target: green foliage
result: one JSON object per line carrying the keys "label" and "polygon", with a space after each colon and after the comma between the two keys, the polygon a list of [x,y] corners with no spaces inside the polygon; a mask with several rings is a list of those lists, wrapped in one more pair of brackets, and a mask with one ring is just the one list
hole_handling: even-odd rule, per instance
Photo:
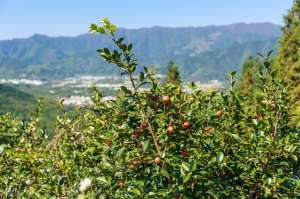
{"label": "green foliage", "polygon": [[300,0],[294,0],[294,6],[290,9],[288,14],[285,18],[285,25],[282,30],[283,34],[280,41],[280,46],[279,53],[277,61],[281,72],[281,78],[289,82],[290,86],[290,94],[293,98],[294,104],[291,108],[291,112],[295,115],[294,119],[294,123],[299,125],[300,113],[300,53]]}
{"label": "green foliage", "polygon": [[19,120],[14,118],[11,114],[0,115],[0,151],[3,150],[4,144],[13,144],[18,143],[18,139],[21,135],[22,131],[21,129],[22,125],[22,121]]}
{"label": "green foliage", "polygon": [[37,101],[36,101],[35,97],[29,94],[16,89],[14,87],[2,84],[0,84],[0,114],[4,114],[8,112],[13,112],[18,116],[22,116],[25,120],[25,118],[29,118],[34,108]]}
{"label": "green foliage", "polygon": [[243,66],[240,79],[239,86],[238,90],[244,94],[251,93],[253,93],[255,89],[255,85],[257,81],[259,76],[259,72],[262,68],[263,67],[261,61],[257,58],[250,57],[244,62]]}
{"label": "green foliage", "polygon": [[[127,75],[132,84],[130,88],[123,86],[119,92],[116,100],[102,101],[102,95],[98,89],[94,88],[93,106],[78,108],[72,118],[60,102],[61,115],[57,117],[56,136],[49,142],[44,139],[39,126],[39,107],[31,121],[25,124],[21,138],[17,145],[5,145],[0,152],[0,198],[7,198],[153,198],[300,198],[300,166],[298,158],[300,154],[299,129],[293,129],[288,124],[290,119],[288,94],[285,83],[276,79],[276,72],[266,56],[263,61],[263,69],[259,71],[257,83],[258,95],[257,112],[249,112],[247,96],[235,91],[235,72],[230,73],[230,89],[225,92],[209,91],[205,92],[192,87],[190,92],[184,92],[180,86],[172,84],[161,85],[146,66],[137,79],[133,75],[137,63],[132,52],[132,45],[125,43],[123,38],[116,37],[116,27],[106,19],[99,25],[91,25],[91,31],[105,35],[115,44],[116,50],[104,48],[97,51],[108,62],[114,64]],[[148,91],[139,88],[146,84],[150,85]]]}
{"label": "green foliage", "polygon": [[[40,126],[47,135],[49,137],[53,136],[53,132],[55,128],[56,117],[58,113],[55,103],[50,99],[43,98],[37,99],[37,97],[24,92],[17,88],[4,84],[0,84],[0,115],[4,115],[8,113],[13,113],[14,117],[19,120],[23,120],[27,121],[31,119],[32,115],[35,113],[36,107],[40,107],[39,120]],[[34,90],[36,95],[37,90]]]}
{"label": "green foliage", "polygon": [[[119,36],[126,37],[128,41],[135,44],[135,53],[136,57],[139,61],[138,71],[142,70],[141,66],[148,65],[156,65],[160,74],[165,74],[167,70],[167,65],[169,60],[174,60],[179,66],[179,70],[183,79],[190,80],[210,80],[214,79],[225,80],[225,75],[228,71],[235,70],[239,71],[244,59],[250,55],[254,55],[258,49],[263,52],[274,49],[280,34],[280,26],[266,23],[259,24],[235,24],[226,26],[174,28],[158,27],[134,30],[124,29],[120,28],[117,34]],[[0,41],[0,78],[15,77],[40,78],[61,78],[84,74],[101,75],[118,75],[120,71],[115,67],[111,67],[97,56],[95,52],[99,46],[105,46],[113,50],[113,46],[106,37],[89,35],[84,34],[76,37],[49,37],[42,35],[35,35],[26,39],[17,39],[4,41]]]}
{"label": "green foliage", "polygon": [[173,61],[170,61],[168,64],[167,73],[165,82],[171,84],[180,84],[181,82],[180,74],[177,67]]}

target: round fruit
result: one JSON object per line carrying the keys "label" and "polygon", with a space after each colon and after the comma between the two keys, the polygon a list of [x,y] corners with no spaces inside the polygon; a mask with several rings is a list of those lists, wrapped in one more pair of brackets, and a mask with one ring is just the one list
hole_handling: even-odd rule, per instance
{"label": "round fruit", "polygon": [[183,199],[183,196],[182,195],[178,195],[177,197],[176,195],[176,199]]}
{"label": "round fruit", "polygon": [[125,186],[125,183],[121,181],[119,183],[118,181],[118,185],[121,189],[122,188]]}
{"label": "round fruit", "polygon": [[223,112],[221,111],[217,111],[216,113],[216,117],[219,118],[221,118],[223,116]]}
{"label": "round fruit", "polygon": [[151,96],[151,100],[155,101],[155,102],[159,101],[159,96],[155,95],[156,96]]}
{"label": "round fruit", "polygon": [[154,161],[156,164],[160,164],[161,163],[161,159],[158,155],[157,157],[155,157]]}
{"label": "round fruit", "polygon": [[144,141],[141,141],[141,145],[144,146]]}
{"label": "round fruit", "polygon": [[189,121],[185,121],[183,124],[183,128],[186,129],[188,129],[190,126],[190,122]]}
{"label": "round fruit", "polygon": [[263,115],[260,114],[256,116],[256,119],[260,121],[263,120]]}
{"label": "round fruit", "polygon": [[132,164],[136,167],[139,166],[140,162],[139,160],[135,160],[133,162],[132,160]]}
{"label": "round fruit", "polygon": [[183,149],[183,151],[182,149],[180,153],[182,157],[188,157],[189,155],[188,151],[185,149]]}
{"label": "round fruit", "polygon": [[147,122],[143,122],[140,126],[143,130],[144,129],[148,128],[148,123]]}
{"label": "round fruit", "polygon": [[112,142],[113,141],[109,140],[105,142],[107,143],[106,144],[110,147],[112,146]]}
{"label": "round fruit", "polygon": [[168,126],[167,131],[169,135],[172,135],[173,134],[175,130],[173,126]]}
{"label": "round fruit", "polygon": [[141,131],[137,130],[138,131],[135,131],[134,135],[136,138],[141,136]]}
{"label": "round fruit", "polygon": [[171,101],[169,96],[164,96],[162,100],[164,104],[170,104]]}

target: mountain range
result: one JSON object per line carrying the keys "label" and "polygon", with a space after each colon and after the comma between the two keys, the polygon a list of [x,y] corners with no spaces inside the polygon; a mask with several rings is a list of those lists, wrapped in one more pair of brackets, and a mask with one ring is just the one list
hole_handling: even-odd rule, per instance
{"label": "mountain range", "polygon": [[[280,26],[269,23],[254,23],[250,24],[240,23],[221,26],[189,27],[180,27],[176,28],[164,27],[158,27],[134,29],[128,29],[120,28],[118,32],[119,36],[125,37],[127,41],[134,44],[134,51],[140,66],[151,65],[156,67],[160,73],[166,73],[167,63],[171,60],[176,62],[184,80],[196,80],[205,81],[215,79],[224,80],[226,72],[233,70],[240,71],[242,63],[248,56],[252,56],[259,52],[265,53],[271,50],[276,50],[279,36],[281,35]],[[74,37],[52,37],[36,34],[29,38],[21,39],[4,40],[0,41],[0,77],[6,77],[17,78],[21,77],[32,78],[60,78],[78,75],[85,75],[89,74],[98,75],[118,74],[119,72],[117,68],[103,62],[95,50],[105,47],[114,48],[111,42],[106,38],[100,35],[85,34]]]}

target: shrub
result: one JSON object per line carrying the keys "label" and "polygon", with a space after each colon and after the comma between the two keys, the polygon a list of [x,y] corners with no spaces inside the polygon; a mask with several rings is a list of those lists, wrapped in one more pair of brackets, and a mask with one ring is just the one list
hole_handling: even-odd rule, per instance
{"label": "shrub", "polygon": [[[152,73],[146,67],[137,75],[137,63],[132,53],[133,45],[124,43],[124,38],[116,38],[116,26],[104,19],[101,26],[95,24],[91,25],[91,31],[103,34],[109,37],[116,46],[115,51],[105,48],[98,51],[104,59],[120,68],[133,84],[129,88],[122,86],[116,100],[103,101],[100,91],[95,89],[92,106],[79,108],[75,117],[71,119],[61,106],[62,114],[57,120],[56,136],[50,142],[40,143],[29,139],[32,131],[26,131],[24,138],[17,146],[5,148],[0,157],[0,192],[2,197],[30,197],[37,198],[46,197],[61,198],[65,197],[94,198],[283,198],[300,198],[299,161],[299,130],[288,126],[290,118],[288,113],[289,103],[285,84],[275,79],[276,73],[266,58],[264,62],[265,69],[261,70],[257,87],[261,90],[257,96],[261,99],[257,104],[257,112],[249,111],[247,97],[236,93],[234,87],[234,73],[230,73],[230,88],[225,92],[199,90],[191,83],[190,92],[184,92],[182,86],[170,84],[162,86]],[[140,89],[148,83],[148,89]]]}

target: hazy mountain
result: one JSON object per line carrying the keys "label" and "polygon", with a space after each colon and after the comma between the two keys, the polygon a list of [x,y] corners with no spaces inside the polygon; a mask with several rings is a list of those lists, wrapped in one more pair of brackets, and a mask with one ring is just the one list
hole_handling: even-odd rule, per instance
{"label": "hazy mountain", "polygon": [[[231,70],[239,70],[244,58],[249,55],[253,55],[257,52],[266,52],[272,49],[276,48],[276,44],[280,34],[280,26],[268,23],[263,23],[249,24],[239,23],[230,25],[222,26],[191,27],[177,28],[158,27],[135,29],[120,29],[119,34],[123,36],[133,43],[136,56],[141,66],[146,65],[155,65],[159,68],[160,72],[165,72],[167,62],[173,59],[179,66],[184,78],[196,80],[223,79],[225,73]],[[9,77],[23,76],[43,78],[72,76],[78,74],[87,74],[102,75],[116,73],[119,71],[115,67],[105,64],[99,57],[96,51],[97,49],[108,46],[113,47],[110,42],[102,36],[89,34],[85,34],[75,37],[50,37],[42,35],[35,35],[26,39],[17,39],[0,41],[0,76]]]}

